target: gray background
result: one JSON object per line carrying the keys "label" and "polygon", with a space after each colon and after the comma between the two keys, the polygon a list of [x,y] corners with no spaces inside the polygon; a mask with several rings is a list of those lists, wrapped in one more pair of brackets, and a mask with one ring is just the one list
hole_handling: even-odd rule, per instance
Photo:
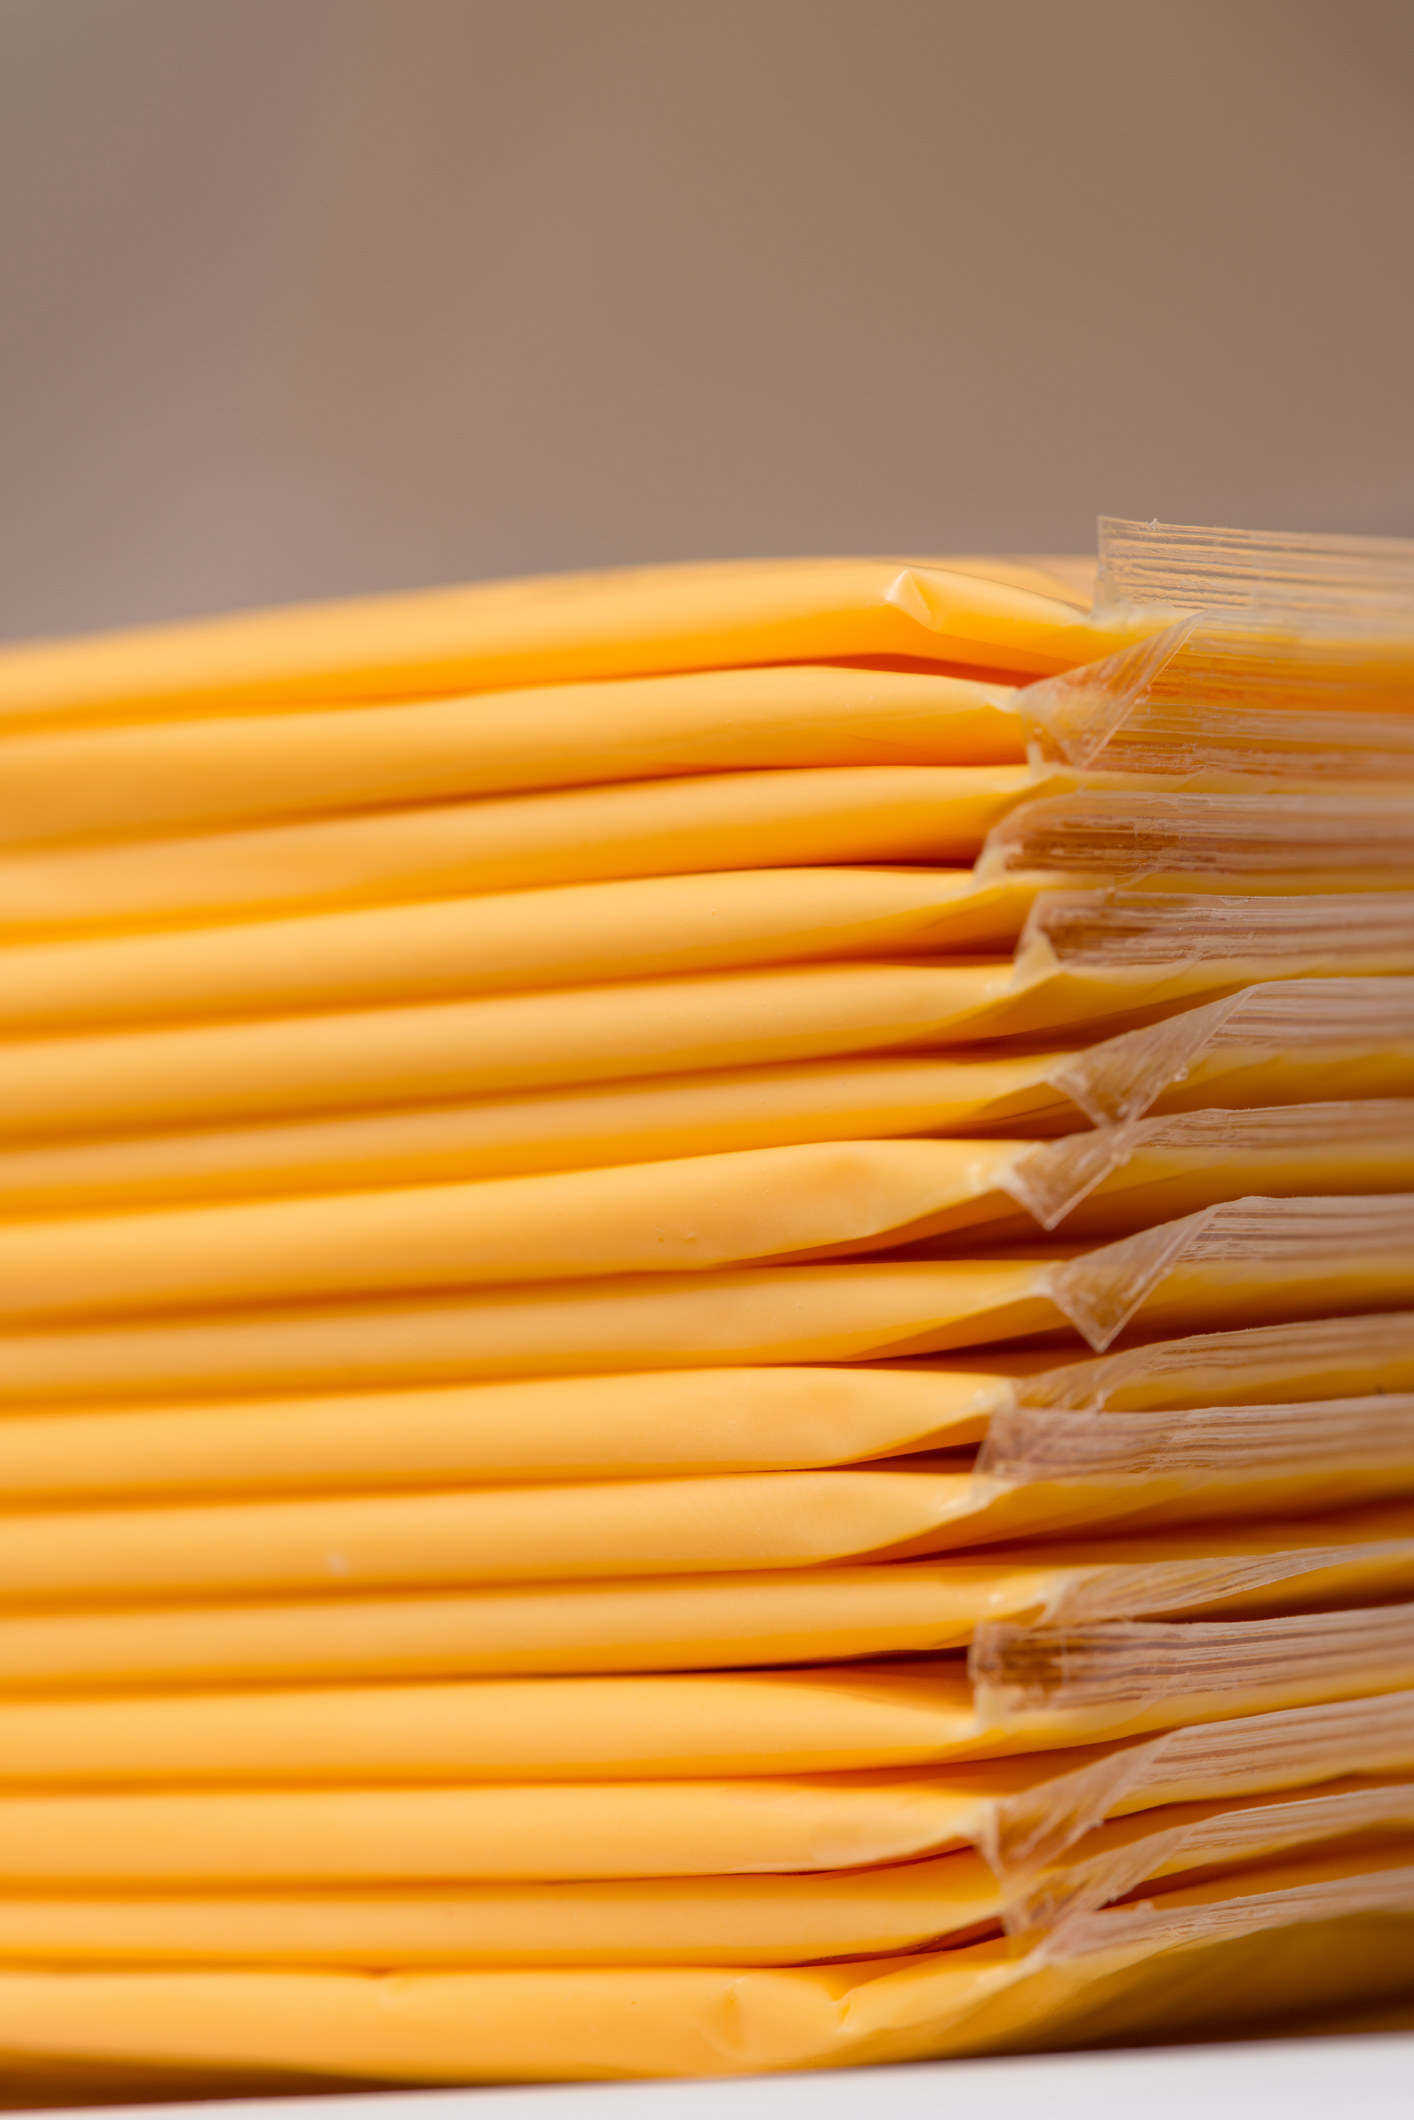
{"label": "gray background", "polygon": [[0,634],[92,627],[257,601],[600,563],[777,552],[1087,549],[1096,510],[1258,526],[1414,532],[1414,6],[1403,0],[354,0],[0,0]]}

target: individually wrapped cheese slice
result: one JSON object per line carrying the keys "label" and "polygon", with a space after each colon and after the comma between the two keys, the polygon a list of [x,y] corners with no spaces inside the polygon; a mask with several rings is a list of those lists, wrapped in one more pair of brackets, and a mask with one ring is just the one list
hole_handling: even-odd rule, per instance
{"label": "individually wrapped cheese slice", "polygon": [[1023,802],[992,829],[975,868],[979,884],[1024,877],[1058,887],[1141,886],[1146,892],[1281,894],[1407,890],[1414,881],[1414,840],[1407,797],[1365,794],[1217,794],[1090,789]]}
{"label": "individually wrapped cheese slice", "polygon": [[1012,1370],[1045,1358],[988,1356],[975,1370],[934,1367],[736,1368],[531,1380],[394,1392],[245,1400],[7,1415],[0,1425],[0,1488],[13,1503],[49,1497],[348,1490],[623,1478],[805,1468],[883,1458],[903,1452],[964,1449],[982,1438],[989,1416],[1007,1401]]}
{"label": "individually wrapped cheese slice", "polygon": [[[494,1512],[462,1508],[460,1545],[447,1536],[456,1507],[430,1497],[402,1512],[368,1503],[268,1504],[176,1511],[165,1525],[143,1510],[83,1521],[50,1516],[6,1521],[6,1599],[55,1609],[6,1628],[6,1648],[30,1676],[56,1686],[106,1639],[132,1682],[161,1643],[169,1657],[187,1640],[186,1678],[251,1671],[315,1678],[352,1669],[359,1677],[701,1669],[952,1649],[1006,1620],[1047,1630],[1143,1613],[1219,1606],[1226,1612],[1280,1610],[1295,1604],[1396,1596],[1414,1591],[1414,1535],[1407,1503],[1288,1525],[1246,1524],[1004,1548],[941,1560],[812,1568],[797,1517],[778,1507],[767,1527],[719,1522],[717,1550],[658,1560],[648,1549],[655,1497],[605,1496],[599,1534],[592,1522],[598,1490],[579,1486],[557,1511],[557,1490],[498,1490],[493,1502],[505,1528],[480,1539]],[[189,1605],[146,1617],[131,1608],[140,1599],[323,1594],[339,1589],[357,1609],[340,1612],[339,1601],[204,1612]],[[62,1608],[116,1601],[121,1607],[102,1631]],[[370,1598],[369,1591],[439,1590],[479,1579],[488,1586],[424,1597]],[[549,1558],[535,1534],[557,1513],[562,1544]],[[613,1529],[622,1541],[617,1563],[604,1547]],[[659,1506],[659,1530],[685,1519]],[[509,1533],[526,1531],[525,1546],[508,1555]],[[409,1525],[423,1530],[423,1548],[406,1535]]]}
{"label": "individually wrapped cheese slice", "polygon": [[1025,763],[1025,733],[1006,685],[898,671],[790,664],[599,682],[591,694],[576,684],[373,706],[236,714],[10,736],[5,747],[9,808],[0,823],[0,844],[12,848],[140,833],[166,834],[511,794],[532,790],[727,772],[834,767],[1019,767]]}
{"label": "individually wrapped cheese slice", "polygon": [[59,850],[9,851],[0,872],[0,929],[14,939],[66,927],[107,929],[158,922],[181,926],[230,917],[437,899],[633,877],[864,863],[971,864],[993,824],[1014,804],[1049,788],[1066,788],[1074,776],[1035,776],[1025,767],[890,765],[696,776],[450,805],[421,805],[188,838],[121,839]]}
{"label": "individually wrapped cheese slice", "polygon": [[[370,1111],[219,1129],[0,1143],[0,1211],[10,1215],[368,1189],[609,1166],[821,1141],[893,1139],[902,1136],[1048,1133],[1084,1125],[1085,1115],[1046,1078],[1082,1055],[1029,1053],[951,1058],[866,1058],[639,1080],[478,1102]],[[1413,1033],[1408,1086],[1414,1091]]]}
{"label": "individually wrapped cheese slice", "polygon": [[1018,586],[1015,578],[886,559],[807,559],[678,566],[515,580],[356,601],[243,613],[78,640],[17,645],[0,655],[5,724],[12,729],[203,715],[305,704],[391,700],[745,665],[895,658],[972,673],[1041,675],[1102,657],[1156,627],[1153,619],[1093,623],[1061,585]]}
{"label": "individually wrapped cheese slice", "polygon": [[[311,1015],[95,1031],[85,1036],[12,1040],[0,1056],[0,1122],[11,1139],[319,1111],[540,1091],[552,1087],[890,1052],[964,1048],[1002,1038],[1056,1045],[1120,1030],[1264,979],[1414,971],[1414,892],[1282,899],[1043,893],[1032,907],[1015,964],[982,958],[938,964],[831,964],[659,980]],[[751,879],[762,890],[781,887],[789,871]],[[679,879],[675,888],[710,889],[721,879]],[[656,885],[594,885],[598,892],[665,888]]]}
{"label": "individually wrapped cheese slice", "polygon": [[[1072,1165],[1037,1164],[1035,1145],[980,1141],[902,1140],[821,1143],[465,1184],[170,1208],[136,1214],[38,1219],[0,1228],[0,1316],[191,1308],[200,1305],[392,1294],[396,1291],[689,1271],[751,1262],[878,1250],[921,1238],[973,1230],[1016,1215],[1014,1201],[1078,1186]],[[1204,1180],[1204,1158],[1140,1150],[1140,1171],[1178,1164],[1176,1184],[1201,1197],[1221,1179]],[[1400,1160],[1399,1137],[1387,1121],[1388,1183],[1414,1182],[1414,1147]],[[1111,1186],[1131,1175],[1118,1156]],[[1348,1174],[1358,1184],[1364,1171],[1357,1161]],[[1325,1165],[1308,1156],[1319,1180]]]}
{"label": "individually wrapped cheese slice", "polygon": [[1078,1484],[1096,1474],[1112,1495],[1141,1480],[1149,1496],[1196,1491],[1210,1509],[1228,1481],[1248,1494],[1291,1481],[1383,1482],[1403,1492],[1407,1409],[1414,1392],[1414,1315],[1393,1313],[1198,1336],[1054,1368],[1047,1353],[978,1355],[975,1367],[946,1363],[665,1371],[315,1396],[10,1412],[0,1426],[0,1487],[17,1502],[44,1499],[435,1487],[811,1468],[931,1450],[961,1453],[986,1437],[977,1473],[984,1480]]}
{"label": "individually wrapped cheese slice", "polygon": [[827,959],[955,958],[958,953],[1010,949],[1033,896],[1027,885],[975,888],[964,870],[789,868],[644,878],[333,912],[190,930],[134,932],[24,943],[5,951],[0,1024],[12,1034],[152,1021],[274,1015],[490,993],[571,987]]}
{"label": "individually wrapped cheese slice", "polygon": [[95,1896],[78,1885],[52,1896],[0,1890],[0,1962],[131,1965],[178,1961],[184,1964],[353,1966],[673,1965],[778,1965],[853,1954],[894,1953],[996,1928],[1002,1900],[998,1880],[976,1853],[960,1851],[929,1859],[797,1876],[691,1877],[457,1883],[230,1893],[189,1890],[145,1898],[132,1890]]}
{"label": "individually wrapped cheese slice", "polygon": [[[762,1669],[459,1677],[455,1623],[445,1644],[433,1638],[437,1620],[459,1618],[450,1601],[421,1600],[422,1653],[414,1654],[407,1601],[342,1599],[306,1604],[148,1608],[0,1618],[0,1781],[8,1786],[87,1787],[603,1782],[918,1767],[1106,1744],[1196,1725],[1245,1727],[1250,1718],[1299,1711],[1317,1717],[1290,1745],[1284,1732],[1185,1741],[1122,1772],[1072,1749],[1077,1778],[1062,1802],[1021,1805],[998,1830],[1002,1864],[1023,1867],[1147,1790],[1155,1803],[1278,1785],[1283,1761],[1298,1781],[1339,1773],[1349,1754],[1319,1735],[1331,1704],[1368,1702],[1414,1689],[1414,1605],[1384,1605],[1272,1618],[1094,1621],[1080,1628],[982,1624],[969,1653]],[[1402,1764],[1404,1737],[1372,1709],[1370,1762]]]}
{"label": "individually wrapped cheese slice", "polygon": [[480,1289],[419,1302],[383,1300],[137,1319],[47,1320],[0,1335],[0,1401],[15,1406],[59,1400],[354,1388],[460,1379],[847,1360],[915,1355],[1076,1328],[1099,1351],[1136,1320],[1151,1334],[1230,1329],[1242,1323],[1397,1308],[1407,1301],[1414,1260],[1414,1197],[1387,1196],[1229,1202],[1090,1251],[1035,1253],[1000,1246],[991,1254],[646,1274]]}
{"label": "individually wrapped cheese slice", "polygon": [[1183,1217],[1261,1187],[1268,1197],[1414,1192],[1414,1099],[1152,1120],[1047,1144],[952,1140],[830,1142],[498,1180],[22,1222],[0,1230],[0,1315],[17,1317],[390,1293],[405,1289],[553,1281],[878,1251],[927,1239],[993,1244],[1061,1225],[1066,1238],[1103,1238]]}
{"label": "individually wrapped cheese slice", "polygon": [[0,1979],[0,2032],[9,2061],[5,2080],[49,2099],[86,2083],[92,2096],[232,2095],[311,2082],[443,2083],[730,2075],[1192,2035],[1287,2024],[1406,1995],[1414,1970],[1414,1879],[1406,1841],[1378,1853],[1275,1864],[1158,1895],[1140,1907],[1103,1910],[1029,1948],[1007,1939],[899,1957],[777,1969],[624,1966],[380,1972],[288,1969],[9,1970]]}
{"label": "individually wrapped cheese slice", "polygon": [[1384,1840],[1414,1833],[1414,1779],[1362,1774],[1322,1785],[1317,1789],[1171,1806],[1097,1827],[1050,1862],[1014,1881],[1006,1894],[1005,1918],[1008,1928],[1021,1934],[1054,1927],[1165,1878],[1184,1872],[1228,1870],[1243,1864],[1267,1862],[1304,1847],[1329,1841]]}
{"label": "individually wrapped cheese slice", "polygon": [[[1286,1823],[1297,1839],[1326,1837],[1321,1808],[1332,1795],[1347,1822],[1362,1792],[1399,1819],[1414,1768],[1414,1696],[1407,1692],[1191,1727],[1142,1740],[942,1768],[706,1780],[468,1783],[455,1787],[354,1785],[7,1792],[0,1800],[0,1886],[183,1888],[202,1883],[304,1885],[767,1874],[855,1869],[975,1847],[1003,1880],[1005,1913],[1014,1922],[1039,1878],[1051,1892],[1090,1881],[1064,1878],[1068,1852],[1078,1844],[1091,1877],[1110,1876],[1155,1834],[1167,1842],[1160,1859],[1176,1869],[1174,1831],[1231,1817],[1236,1838],[1249,1807],[1259,1813],[1286,1792]],[[1106,1817],[1127,1822],[1123,1833],[1103,1828]]]}
{"label": "individually wrapped cheese slice", "polygon": [[1414,1096],[1414,984],[1396,978],[1273,981],[1076,1052],[821,1062],[636,1081],[519,1097],[243,1126],[200,1133],[162,1132],[63,1142],[29,1141],[0,1145],[0,1204],[8,1214],[372,1187],[619,1164],[811,1141],[929,1135],[1048,1135],[1142,1118],[1145,1112],[1308,1102],[1314,1097]]}

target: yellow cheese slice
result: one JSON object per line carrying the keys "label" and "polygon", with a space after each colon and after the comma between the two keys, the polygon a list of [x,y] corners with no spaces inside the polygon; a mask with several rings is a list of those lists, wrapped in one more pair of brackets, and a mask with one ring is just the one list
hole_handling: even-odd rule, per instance
{"label": "yellow cheese slice", "polygon": [[325,913],[227,926],[27,942],[4,951],[0,1022],[12,1034],[169,1019],[278,1014],[530,989],[560,988],[825,959],[951,958],[959,952],[1007,951],[1019,932],[1032,896],[1026,886],[975,890],[965,869],[789,868],[643,878]]}
{"label": "yellow cheese slice", "polygon": [[0,1145],[0,1200],[6,1213],[71,1212],[78,1208],[426,1183],[700,1155],[803,1141],[876,1139],[908,1135],[1024,1135],[1074,1132],[1086,1116],[1104,1128],[1163,1112],[1309,1102],[1317,1098],[1414,1096],[1414,981],[1334,978],[1271,982],[1075,1052],[816,1062],[653,1079],[457,1104],[373,1111],[190,1133],[176,1131]]}
{"label": "yellow cheese slice", "polygon": [[365,600],[245,613],[80,640],[21,644],[0,655],[4,718],[11,726],[140,719],[322,702],[374,701],[734,666],[887,657],[988,673],[1043,675],[1096,659],[1163,627],[1152,615],[1095,625],[1068,600],[937,564],[849,558],[736,562],[534,578]]}
{"label": "yellow cheese slice", "polygon": [[0,1798],[0,1885],[184,1887],[205,1883],[288,1885],[711,1876],[845,1870],[975,1848],[1003,1881],[1004,1918],[1021,1927],[1123,1894],[1146,1877],[1315,1839],[1407,1823],[1414,1755],[1414,1695],[1402,1693],[1170,1731],[1145,1740],[930,1769],[702,1780],[470,1783],[455,1787],[344,1785],[9,1793]]}
{"label": "yellow cheese slice", "polygon": [[511,794],[529,790],[728,772],[831,767],[1019,767],[1025,763],[1025,738],[1009,687],[953,677],[825,665],[783,665],[561,686],[340,709],[248,713],[14,735],[6,747],[9,808],[0,825],[0,843],[12,848],[147,832],[161,834]]}
{"label": "yellow cheese slice", "polygon": [[1153,1908],[1106,1910],[1062,1950],[1052,1941],[1028,1950],[1003,1940],[908,1956],[781,1969],[685,1966],[359,1971],[292,1969],[10,1970],[0,1980],[0,2032],[9,2061],[5,2080],[53,2103],[57,2095],[237,2095],[301,2082],[415,2084],[733,2075],[1172,2037],[1330,2019],[1344,2006],[1400,1999],[1414,1977],[1414,1876],[1405,1842],[1362,1860],[1287,1862],[1160,1895]]}
{"label": "yellow cheese slice", "polygon": [[[812,1566],[806,1501],[792,1513],[764,1479],[731,1507],[676,1512],[661,1494],[632,1499],[596,1488],[501,1490],[479,1508],[443,1498],[245,1505],[153,1512],[6,1519],[4,1599],[63,1606],[171,1598],[364,1593],[352,1614],[333,1605],[209,1614],[184,1608],[173,1614],[194,1640],[209,1615],[212,1659],[223,1634],[253,1646],[281,1625],[286,1666],[303,1653],[303,1675],[341,1668],[348,1644],[357,1641],[360,1672],[515,1674],[717,1667],[949,1649],[966,1645],[983,1626],[1058,1627],[1209,1606],[1242,1613],[1414,1593],[1414,1535],[1407,1503],[1288,1525],[1231,1525],[1078,1543],[1020,1546],[953,1558],[851,1567]],[[64,1633],[62,1612],[8,1630],[17,1651],[29,1643],[32,1676],[43,1676],[42,1642],[83,1641],[81,1625]],[[432,1590],[481,1582],[434,1598],[370,1601],[367,1592]],[[662,1559],[669,1531],[696,1531],[697,1547]],[[139,1616],[117,1613],[107,1636],[121,1647],[124,1617],[140,1654]],[[741,1517],[764,1490],[765,1528]],[[851,1475],[781,1475],[805,1484]],[[846,1524],[829,1526],[836,1546],[850,1542]],[[560,1540],[548,1553],[547,1522]]]}
{"label": "yellow cheese slice", "polygon": [[697,776],[450,805],[422,805],[189,838],[122,839],[55,851],[10,851],[0,872],[0,929],[15,937],[45,934],[50,926],[106,928],[156,922],[186,926],[215,919],[533,889],[610,879],[839,864],[970,865],[995,821],[1039,786],[1026,766],[888,765]]}

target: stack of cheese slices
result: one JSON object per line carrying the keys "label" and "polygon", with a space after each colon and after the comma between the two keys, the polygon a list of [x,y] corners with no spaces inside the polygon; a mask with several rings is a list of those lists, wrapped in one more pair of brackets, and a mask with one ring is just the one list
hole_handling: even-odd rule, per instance
{"label": "stack of cheese slices", "polygon": [[1104,524],[1100,567],[986,560],[772,562],[528,582],[230,619],[0,653],[0,2084],[9,2100],[282,2086],[753,2071],[1325,2020],[1414,1998],[1414,548]]}

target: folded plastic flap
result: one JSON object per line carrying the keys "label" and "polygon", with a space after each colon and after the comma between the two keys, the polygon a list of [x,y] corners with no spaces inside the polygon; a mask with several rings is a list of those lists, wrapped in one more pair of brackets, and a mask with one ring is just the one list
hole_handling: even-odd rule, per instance
{"label": "folded plastic flap", "polygon": [[1030,1148],[999,1176],[998,1185],[1046,1229],[1053,1228],[1108,1178],[1141,1153],[1182,1157],[1197,1165],[1220,1168],[1225,1158],[1261,1155],[1300,1158],[1332,1151],[1378,1159],[1383,1153],[1414,1148],[1414,1102],[1413,1098],[1286,1105],[1230,1110],[1220,1108],[1136,1121],[1069,1136]]}
{"label": "folded plastic flap", "polygon": [[1313,1399],[1414,1387],[1414,1311],[1393,1311],[1189,1336],[1017,1377],[1010,1391],[1016,1406],[1087,1411],[1158,1408],[1181,1412],[1200,1406],[1281,1402],[1301,1395]]}
{"label": "folded plastic flap", "polygon": [[1242,879],[1354,874],[1397,877],[1408,872],[1414,859],[1414,813],[1407,798],[1354,794],[1179,794],[1086,790],[1022,803],[990,830],[976,865],[977,881],[991,883],[1011,874],[1049,872],[1133,884],[1157,874]]}
{"label": "folded plastic flap", "polygon": [[[1414,1916],[1414,1865],[1387,1866],[1373,1855],[1367,1868],[1330,1875],[1317,1874],[1299,1882],[1275,1883],[1273,1889],[1252,1890],[1259,1878],[1282,1878],[1280,1868],[1255,1872],[1245,1879],[1247,1890],[1228,1897],[1194,1901],[1176,1894],[1099,1911],[1083,1911],[1057,1924],[1040,1948],[1046,1959],[1057,1960],[1128,1948],[1170,1949],[1183,1945],[1215,1942],[1299,1922],[1322,1922],[1373,1914]],[[1400,1846],[1406,1858],[1410,1851],[1407,1839]]]}
{"label": "folded plastic flap", "polygon": [[1252,1793],[1310,1786],[1351,1773],[1384,1774],[1414,1769],[1414,1691],[1404,1691],[1239,1716],[1225,1721],[1187,1725],[1082,1758],[1070,1771],[1004,1795],[990,1811],[983,1854],[1002,1877],[1023,1881],[1105,1820],[1180,1802],[1224,1800]]}
{"label": "folded plastic flap", "polygon": [[1255,1065],[1295,1053],[1303,1058],[1357,1056],[1414,1039],[1414,980],[1384,977],[1267,981],[1065,1057],[1046,1078],[1100,1127],[1139,1119],[1165,1091],[1184,1080],[1201,1060],[1240,1052]]}
{"label": "folded plastic flap", "polygon": [[1102,1829],[1069,1850],[1063,1863],[1012,1880],[1005,1899],[1004,1918],[1009,1932],[1024,1934],[1046,1929],[1119,1899],[1150,1881],[1203,1867],[1272,1860],[1286,1851],[1375,1833],[1405,1835],[1414,1831],[1414,1782],[1405,1776],[1383,1780],[1350,1778],[1318,1791],[1251,1797],[1232,1803],[1165,1807],[1117,1829]]}
{"label": "folded plastic flap", "polygon": [[1073,1258],[1046,1266],[1042,1279],[1046,1294],[1098,1352],[1104,1350],[1174,1270],[1220,1263],[1308,1271],[1323,1262],[1348,1271],[1359,1262],[1384,1265],[1407,1256],[1409,1274],[1414,1277],[1414,1193],[1283,1199],[1254,1196],[1223,1202]]}
{"label": "folded plastic flap", "polygon": [[1134,521],[1101,515],[1098,520],[1097,612],[1115,607],[1172,608],[1195,611],[1263,609],[1313,619],[1387,626],[1414,619],[1414,540],[1234,529]]}
{"label": "folded plastic flap", "polygon": [[1076,770],[1190,780],[1206,773],[1241,781],[1339,778],[1367,781],[1414,771],[1414,654],[1405,642],[1372,641],[1366,633],[1283,636],[1248,618],[1192,617],[1104,660],[1030,685],[1015,697],[1025,723],[1032,769],[1062,764]]}

